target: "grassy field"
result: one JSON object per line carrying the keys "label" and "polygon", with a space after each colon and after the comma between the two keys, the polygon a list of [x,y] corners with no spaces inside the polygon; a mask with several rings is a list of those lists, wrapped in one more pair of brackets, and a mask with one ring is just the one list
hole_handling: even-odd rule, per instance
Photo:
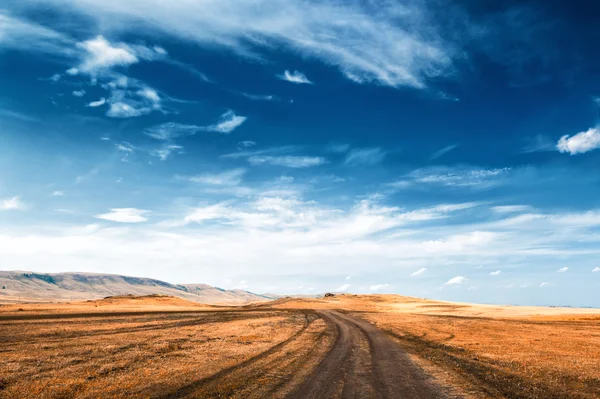
{"label": "grassy field", "polygon": [[[373,323],[390,334],[429,371],[462,386],[465,392],[475,393],[475,397],[508,398],[600,398],[600,311],[592,309],[499,306],[448,303],[388,295],[355,296],[343,295],[327,301],[313,300],[313,308],[336,307]],[[282,307],[295,307],[296,303],[290,302]]]}
{"label": "grassy field", "polygon": [[229,308],[201,305],[174,298],[117,298],[68,304],[21,304],[0,306],[0,398],[110,398],[231,397],[238,398],[283,397],[302,381],[326,354],[335,338],[335,333],[318,314],[319,309],[336,309],[369,321],[388,333],[427,371],[445,383],[458,388],[468,398],[600,398],[600,312],[594,310],[506,307],[446,303],[396,296],[361,296],[343,295],[325,300],[305,299],[285,299],[262,305]]}

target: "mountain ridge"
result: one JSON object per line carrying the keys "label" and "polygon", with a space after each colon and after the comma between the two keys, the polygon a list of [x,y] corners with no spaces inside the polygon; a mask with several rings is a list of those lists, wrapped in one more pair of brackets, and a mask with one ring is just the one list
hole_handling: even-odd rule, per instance
{"label": "mountain ridge", "polygon": [[42,273],[27,271],[0,271],[0,303],[9,303],[26,301],[43,302],[83,300],[99,299],[110,296],[123,295],[149,295],[156,294],[173,296],[195,302],[209,304],[243,304],[253,302],[268,301],[277,298],[270,295],[262,295],[243,290],[228,290],[206,284],[197,283],[189,284],[173,284],[158,279],[110,274],[77,272],[55,273]]}

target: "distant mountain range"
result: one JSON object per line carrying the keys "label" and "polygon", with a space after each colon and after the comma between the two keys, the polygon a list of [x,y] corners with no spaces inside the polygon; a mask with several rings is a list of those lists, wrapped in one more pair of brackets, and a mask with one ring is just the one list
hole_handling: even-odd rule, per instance
{"label": "distant mountain range", "polygon": [[243,290],[227,290],[205,284],[185,284],[177,285],[154,279],[105,274],[79,273],[66,273],[48,274],[20,271],[0,271],[0,303],[11,303],[19,301],[45,302],[87,300],[119,295],[147,295],[156,294],[173,296],[200,303],[211,304],[239,304],[276,299],[279,296],[269,294],[261,295]]}

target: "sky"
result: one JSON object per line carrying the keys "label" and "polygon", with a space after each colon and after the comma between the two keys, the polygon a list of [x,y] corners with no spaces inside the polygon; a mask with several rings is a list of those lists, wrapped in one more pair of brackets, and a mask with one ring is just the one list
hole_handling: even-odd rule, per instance
{"label": "sky", "polygon": [[600,3],[567,1],[333,0],[170,0],[31,0],[0,3],[0,269],[51,272],[79,271],[152,277],[174,283],[202,283],[263,293],[315,294],[324,292],[393,293],[455,301],[539,305],[600,306],[600,54],[598,50]]}

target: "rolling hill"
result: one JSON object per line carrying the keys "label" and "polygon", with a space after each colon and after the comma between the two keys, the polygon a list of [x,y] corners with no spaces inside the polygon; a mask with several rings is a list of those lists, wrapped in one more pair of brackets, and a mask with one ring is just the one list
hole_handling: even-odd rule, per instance
{"label": "rolling hill", "polygon": [[48,302],[98,299],[109,296],[124,295],[149,295],[156,294],[173,296],[200,303],[213,304],[242,304],[252,302],[268,301],[275,298],[270,295],[261,295],[242,290],[227,290],[204,284],[187,284],[177,285],[154,279],[105,274],[79,273],[66,273],[48,274],[20,271],[0,271],[0,303],[11,303],[17,301]]}

